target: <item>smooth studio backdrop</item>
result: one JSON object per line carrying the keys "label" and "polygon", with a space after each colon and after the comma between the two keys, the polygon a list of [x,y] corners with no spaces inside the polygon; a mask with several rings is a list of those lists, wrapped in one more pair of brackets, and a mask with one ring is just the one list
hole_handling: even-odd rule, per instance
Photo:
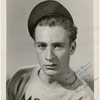
{"label": "smooth studio backdrop", "polygon": [[[44,0],[7,0],[7,80],[17,69],[22,67],[25,66],[33,65],[38,63],[35,52],[33,42],[34,44],[34,42],[29,35],[27,27],[27,22],[29,15],[31,11],[35,5]],[[68,9],[72,16],[74,20],[75,24],[78,28],[77,41],[76,39],[77,44],[76,51],[71,57],[70,61],[70,65],[73,70],[77,71],[82,68],[80,67],[85,65],[90,62],[92,66],[88,69],[86,73],[84,71],[83,74],[80,76],[83,77],[88,74],[89,76],[90,77],[86,76],[86,77],[88,80],[89,81],[93,81],[94,76],[93,71],[94,66],[93,65],[93,0],[56,0],[59,1],[61,3]],[[93,91],[93,84],[90,85]]]}

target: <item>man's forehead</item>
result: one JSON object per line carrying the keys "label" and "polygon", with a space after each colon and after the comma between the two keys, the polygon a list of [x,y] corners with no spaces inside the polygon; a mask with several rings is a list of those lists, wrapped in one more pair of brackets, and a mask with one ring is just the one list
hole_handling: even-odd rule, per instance
{"label": "man's forehead", "polygon": [[[69,31],[67,31],[67,30],[62,27],[64,26],[60,26],[56,25],[55,26],[43,25],[41,26],[37,25],[37,27],[35,29],[35,34],[39,32],[39,33],[44,32],[42,33],[53,32],[54,35],[56,35],[54,33],[61,33],[59,34],[63,33],[67,34],[69,37]],[[52,30],[53,30],[53,31],[52,32]]]}
{"label": "man's forehead", "polygon": [[65,43],[68,39],[69,41],[69,32],[64,29],[60,26],[55,26],[51,27],[47,26],[37,26],[36,31],[35,29],[35,34],[36,42],[46,42],[59,43],[57,42],[61,43]]}

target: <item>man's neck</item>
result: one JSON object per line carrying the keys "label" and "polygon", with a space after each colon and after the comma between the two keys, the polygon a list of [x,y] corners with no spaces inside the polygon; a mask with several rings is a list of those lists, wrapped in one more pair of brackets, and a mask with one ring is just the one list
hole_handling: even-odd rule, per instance
{"label": "man's neck", "polygon": [[41,80],[50,85],[54,86],[61,85],[66,86],[71,84],[71,82],[72,84],[76,77],[75,76],[74,70],[73,72],[70,68],[69,68],[70,69],[65,69],[63,73],[62,74],[58,74],[54,76],[47,76],[41,69],[39,75],[41,79]]}

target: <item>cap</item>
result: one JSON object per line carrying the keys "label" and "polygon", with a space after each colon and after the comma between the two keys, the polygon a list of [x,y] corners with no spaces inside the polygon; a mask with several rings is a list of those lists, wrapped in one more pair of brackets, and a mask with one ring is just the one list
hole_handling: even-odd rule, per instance
{"label": "cap", "polygon": [[42,18],[46,16],[55,15],[57,15],[65,17],[73,23],[74,23],[73,20],[73,19],[70,13],[69,12],[63,5],[56,1],[50,0],[46,1],[44,1],[35,6],[31,12],[28,20],[28,29],[31,37],[33,38],[33,32],[36,26],[38,21]]}

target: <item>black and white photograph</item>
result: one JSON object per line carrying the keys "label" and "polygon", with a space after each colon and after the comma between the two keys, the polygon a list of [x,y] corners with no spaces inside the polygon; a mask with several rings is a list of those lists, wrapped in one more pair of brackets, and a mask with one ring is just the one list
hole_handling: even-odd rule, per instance
{"label": "black and white photograph", "polygon": [[[95,46],[94,41],[95,41],[94,36],[94,32],[95,28],[98,29],[98,27],[94,26],[94,0],[19,0],[6,0],[6,21],[7,19],[6,26],[6,55],[6,100],[94,100],[94,94],[96,90],[94,85],[99,79],[98,72],[94,72],[98,66],[95,67],[95,61],[94,50]],[[98,100],[100,99],[95,99]]]}

